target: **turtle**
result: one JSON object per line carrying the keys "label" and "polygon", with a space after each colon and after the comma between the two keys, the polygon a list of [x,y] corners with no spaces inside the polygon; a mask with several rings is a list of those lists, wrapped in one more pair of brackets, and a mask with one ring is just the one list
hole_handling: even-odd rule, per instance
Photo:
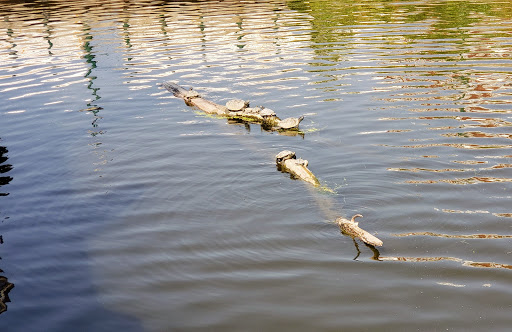
{"label": "turtle", "polygon": [[244,109],[244,113],[251,115],[256,114],[260,114],[260,113],[262,109],[263,108],[256,106],[258,107],[251,107],[253,108],[248,107]]}
{"label": "turtle", "polygon": [[260,115],[265,118],[267,117],[271,117],[276,115],[276,113],[272,110],[268,108],[264,108],[260,111]]}
{"label": "turtle", "polygon": [[242,111],[247,107],[249,106],[249,101],[245,101],[240,99],[231,99],[233,100],[229,100],[226,104],[226,108],[227,107],[229,111],[234,112]]}
{"label": "turtle", "polygon": [[296,118],[292,117],[284,119],[285,120],[280,120],[277,125],[278,129],[283,129],[285,130],[290,129],[294,129],[298,128],[299,124],[304,118],[304,116],[300,116],[302,117]]}
{"label": "turtle", "polygon": [[295,159],[296,157],[296,156],[295,152],[288,150],[284,150],[282,151],[276,155],[276,163],[279,164],[286,160],[291,159]]}
{"label": "turtle", "polygon": [[185,98],[189,99],[196,98],[200,97],[199,93],[191,88],[189,89],[191,90],[187,90],[185,96]]}
{"label": "turtle", "polygon": [[308,160],[307,160],[300,158],[296,160],[296,163],[299,165],[303,165],[301,166],[307,167],[309,163]]}

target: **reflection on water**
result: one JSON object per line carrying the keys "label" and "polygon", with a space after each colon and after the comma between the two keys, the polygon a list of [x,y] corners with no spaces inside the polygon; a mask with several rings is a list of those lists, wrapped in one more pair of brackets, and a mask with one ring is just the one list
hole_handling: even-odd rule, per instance
{"label": "reflection on water", "polygon": [[471,239],[497,239],[512,238],[512,235],[485,234],[460,235],[441,234],[437,233],[429,232],[411,232],[409,233],[395,234],[395,236],[400,236],[398,237],[407,236],[433,236],[450,238]]}
{"label": "reflection on water", "polygon": [[[373,256],[369,258],[376,261],[416,262],[428,262],[451,261],[458,262],[467,267],[484,268],[507,269],[512,269],[512,265],[492,262],[476,262],[453,257],[414,257],[392,256],[381,256],[379,250],[373,246],[365,243],[362,243],[373,252]],[[458,235],[438,234],[430,232],[410,232],[412,233],[396,234],[393,235],[398,237],[413,236],[431,236],[461,239],[501,239],[512,238],[512,235],[483,234],[465,235]],[[353,259],[356,260],[361,256],[361,251],[359,245],[354,238],[353,241],[357,254]]]}
{"label": "reflection on water", "polygon": [[[7,163],[8,159],[7,155],[8,151],[6,147],[0,145],[0,190],[3,190],[2,186],[9,184],[12,180],[12,177],[8,176],[8,172],[12,169],[12,165]],[[6,303],[11,302],[8,295],[10,291],[14,286],[14,284],[10,283],[5,276],[0,275],[0,314],[8,309]],[[1,223],[8,219],[8,217],[3,216],[0,209],[0,217]],[[9,195],[9,192],[0,192],[0,197]],[[4,243],[2,234],[0,232],[0,246]],[[0,273],[4,272],[0,267]]]}
{"label": "reflection on water", "polygon": [[[509,328],[510,235],[510,210],[512,99],[512,3],[504,1],[275,0],[247,2],[233,1],[0,1],[0,121],[13,169],[2,161],[1,188],[2,222],[4,269],[16,286],[14,302],[2,316],[12,329],[70,330],[79,326],[89,329],[166,331],[205,328],[217,330],[271,330],[280,325],[295,330],[402,330]],[[167,79],[205,92],[205,97],[222,103],[231,98],[250,99],[253,104],[266,104],[285,118],[308,113],[301,125],[306,135],[283,136],[246,124],[235,124],[198,114],[156,86]],[[310,161],[312,170],[329,191],[311,190],[275,171],[274,154],[289,148]],[[329,221],[356,213],[363,213],[386,245],[378,251],[340,235]],[[8,281],[0,279],[1,299],[7,302]],[[493,284],[492,293],[481,285]]]}
{"label": "reflection on water", "polygon": [[428,262],[449,261],[460,262],[463,266],[479,268],[484,268],[507,269],[512,269],[512,265],[508,264],[503,264],[492,262],[475,262],[453,257],[406,257],[380,256],[378,260],[387,261],[392,261],[415,262]]}
{"label": "reflection on water", "polygon": [[[11,165],[7,163],[8,159],[7,155],[8,151],[6,147],[0,145],[0,187],[8,184],[12,181],[12,177],[7,174],[12,168],[12,165]],[[7,192],[0,192],[0,196],[6,196],[10,194]]]}
{"label": "reflection on water", "polygon": [[[10,291],[14,286],[14,284],[10,283],[9,283],[7,278],[3,276],[0,276],[0,314],[6,311],[7,309],[7,305],[6,303],[10,302],[9,296],[8,295]],[[1,270],[0,270],[1,273],[3,271]]]}

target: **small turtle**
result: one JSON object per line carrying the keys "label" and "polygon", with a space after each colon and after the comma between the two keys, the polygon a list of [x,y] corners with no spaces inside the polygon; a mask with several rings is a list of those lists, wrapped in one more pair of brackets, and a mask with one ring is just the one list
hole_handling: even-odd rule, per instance
{"label": "small turtle", "polygon": [[260,113],[262,109],[261,107],[254,107],[252,108],[248,107],[244,109],[244,113],[252,115],[253,114],[260,114]]}
{"label": "small turtle", "polygon": [[301,159],[298,159],[297,158],[296,163],[305,167],[307,167],[309,163],[308,160],[307,160],[300,158]]}
{"label": "small turtle", "polygon": [[185,97],[188,99],[197,98],[199,97],[199,93],[191,88],[189,89],[191,90],[187,90],[186,93]]}
{"label": "small turtle", "polygon": [[292,118],[294,117],[287,118],[278,122],[277,127],[280,129],[294,129],[298,128],[299,124],[304,118],[304,116],[302,116],[298,118]]}
{"label": "small turtle", "polygon": [[272,110],[268,108],[265,108],[260,111],[260,115],[265,118],[267,117],[271,117],[276,115],[276,113]]}
{"label": "small turtle", "polygon": [[249,106],[249,101],[245,101],[240,99],[231,99],[233,100],[229,100],[226,104],[226,108],[227,107],[229,111],[234,112],[242,111],[247,107]]}
{"label": "small turtle", "polygon": [[279,164],[288,159],[295,159],[296,157],[296,156],[295,152],[288,150],[284,150],[282,151],[276,155],[276,163]]}

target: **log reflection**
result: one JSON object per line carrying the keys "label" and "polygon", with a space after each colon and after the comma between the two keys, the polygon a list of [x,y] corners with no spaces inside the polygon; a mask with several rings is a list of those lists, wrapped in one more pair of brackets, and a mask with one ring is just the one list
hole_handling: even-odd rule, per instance
{"label": "log reflection", "polygon": [[[459,258],[442,256],[438,257],[415,257],[393,256],[381,256],[378,260],[385,261],[419,262],[453,261],[461,263],[464,266],[479,268],[489,268],[512,269],[512,265],[493,262],[476,262]],[[416,236],[428,236],[463,239],[503,239],[512,238],[512,235],[484,234],[455,235],[430,232],[409,232],[411,233],[392,234],[397,237]]]}
{"label": "log reflection", "polygon": [[[454,257],[445,256],[425,257],[388,256],[381,256],[379,250],[373,246],[362,242],[372,251],[373,255],[370,259],[378,261],[407,262],[430,262],[449,261],[461,263],[462,266],[477,268],[511,269],[512,269],[512,265],[494,262],[477,262]],[[450,238],[473,239],[495,239],[512,238],[512,235],[483,234],[461,235],[453,235],[428,232],[410,232],[412,233],[392,234],[395,236],[403,237],[407,236],[422,235],[444,237]],[[358,243],[353,236],[352,238],[356,251],[356,256],[352,259],[357,261],[362,252]],[[347,236],[344,232],[340,229],[340,233]]]}
{"label": "log reflection", "polygon": [[[374,246],[373,245],[362,242],[362,243],[372,251],[373,255],[371,258],[373,260],[380,260],[380,253],[378,249]],[[351,236],[352,237],[353,243],[356,250],[356,256],[352,259],[357,261],[361,253],[361,251],[355,237]],[[343,231],[340,226],[340,233],[345,236],[350,236],[350,235],[347,234],[343,232]]]}
{"label": "log reflection", "polygon": [[391,261],[414,262],[427,262],[448,261],[452,261],[461,263],[464,266],[479,268],[493,268],[508,269],[512,269],[512,265],[508,264],[504,264],[492,262],[476,262],[468,260],[464,260],[459,258],[453,257],[410,257],[388,256],[381,256],[378,260],[385,261]]}
{"label": "log reflection", "polygon": [[430,236],[450,238],[469,239],[495,239],[512,238],[512,235],[485,234],[481,234],[459,235],[455,235],[438,233],[430,232],[409,232],[411,233],[392,234],[397,237],[416,236]]}

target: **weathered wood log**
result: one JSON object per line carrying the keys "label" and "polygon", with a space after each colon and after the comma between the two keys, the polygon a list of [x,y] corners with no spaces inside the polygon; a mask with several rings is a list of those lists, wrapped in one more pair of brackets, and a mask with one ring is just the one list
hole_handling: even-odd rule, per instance
{"label": "weathered wood log", "polygon": [[274,111],[264,107],[249,107],[249,102],[242,103],[243,106],[235,110],[203,98],[194,90],[187,90],[177,84],[170,82],[164,82],[162,86],[179,98],[183,99],[187,105],[194,106],[207,113],[234,119],[255,123],[261,123],[267,130],[290,131],[297,131],[300,123],[304,117],[294,118],[289,118],[282,120],[278,117]]}
{"label": "weathered wood log", "polygon": [[183,88],[178,85],[171,82],[165,82],[161,85],[169,91],[173,93],[177,97],[183,99],[187,105],[196,107],[209,114],[226,115],[228,114],[228,109],[224,106],[215,103],[205,99],[199,96],[199,94],[192,90],[187,90]]}
{"label": "weathered wood log", "polygon": [[383,242],[379,239],[373,235],[359,227],[357,222],[355,222],[355,218],[364,216],[357,214],[352,217],[351,221],[342,217],[337,217],[336,221],[343,233],[344,233],[355,238],[359,238],[364,242],[371,245],[376,246],[382,246]]}
{"label": "weathered wood log", "polygon": [[314,175],[307,167],[308,165],[308,161],[303,159],[296,159],[295,152],[286,150],[280,152],[276,157],[276,162],[277,166],[280,171],[289,173],[296,178],[297,178],[312,184],[315,186],[319,186],[320,184],[318,180]]}

